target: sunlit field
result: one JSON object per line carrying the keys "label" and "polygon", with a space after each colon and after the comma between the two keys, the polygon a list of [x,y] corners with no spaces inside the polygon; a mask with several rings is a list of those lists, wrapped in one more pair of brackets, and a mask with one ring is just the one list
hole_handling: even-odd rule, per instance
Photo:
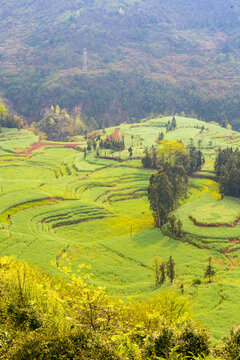
{"label": "sunlit field", "polygon": [[[108,292],[115,296],[142,298],[151,296],[159,290],[155,286],[154,277],[150,262],[156,255],[167,261],[170,255],[175,259],[177,275],[174,285],[175,291],[180,292],[180,285],[184,284],[184,291],[192,298],[194,314],[210,327],[215,337],[220,338],[234,321],[240,322],[238,311],[240,303],[240,240],[240,203],[238,199],[221,196],[214,172],[214,161],[217,149],[229,146],[235,147],[240,146],[240,134],[217,125],[177,116],[177,128],[167,133],[165,125],[172,117],[149,120],[138,124],[123,124],[118,127],[120,136],[124,137],[126,150],[114,153],[110,150],[100,150],[100,157],[96,157],[96,151],[91,151],[84,157],[83,149],[86,145],[86,140],[82,137],[76,137],[76,143],[38,143],[38,138],[28,130],[3,129],[0,140],[0,250],[2,255],[13,255],[52,274],[60,276],[59,265],[62,261],[69,261],[75,270],[79,263],[91,264],[93,284],[106,286]],[[189,179],[188,197],[174,213],[183,223],[183,229],[187,235],[185,242],[175,240],[163,235],[160,230],[154,228],[154,223],[147,197],[149,178],[153,171],[140,167],[145,146],[157,145],[158,136],[162,131],[165,135],[164,139],[181,141],[187,145],[192,142],[203,151],[206,161],[202,170]],[[208,260],[211,255],[217,273],[212,284],[207,284],[203,277]],[[100,131],[99,135],[103,139],[114,132],[116,128],[107,128],[106,132]],[[131,145],[133,149],[133,156],[130,160],[128,149]],[[195,278],[201,279],[201,285],[193,285]],[[166,284],[162,288],[168,288],[171,284]]]}

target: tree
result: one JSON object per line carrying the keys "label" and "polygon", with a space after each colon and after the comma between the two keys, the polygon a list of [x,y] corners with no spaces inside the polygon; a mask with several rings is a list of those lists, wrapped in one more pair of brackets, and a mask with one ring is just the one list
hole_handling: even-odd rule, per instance
{"label": "tree", "polygon": [[170,233],[174,235],[172,236],[179,239],[182,239],[184,234],[183,230],[182,229],[182,223],[180,219],[177,220],[175,216],[176,215],[172,215],[168,217],[168,221],[167,228]]}
{"label": "tree", "polygon": [[240,197],[240,152],[238,148],[234,150],[231,148],[223,149],[224,150],[219,149],[218,154],[217,154],[214,167],[217,175],[220,187],[220,192],[225,195]]}
{"label": "tree", "polygon": [[153,258],[152,263],[152,268],[154,272],[155,280],[155,285],[158,287],[160,285],[160,281],[161,275],[160,267],[162,263],[162,261],[160,257],[157,256]]}
{"label": "tree", "polygon": [[171,123],[171,130],[174,130],[176,127],[177,126],[175,116],[173,116]]}
{"label": "tree", "polygon": [[158,140],[161,141],[164,139],[164,134],[162,131],[160,134],[159,132]]}
{"label": "tree", "polygon": [[167,162],[168,163],[173,166],[176,165],[182,165],[186,169],[188,168],[189,158],[189,154],[187,148],[181,142],[177,141],[168,141],[162,140],[161,145],[158,149],[158,160],[161,165],[162,165]]}
{"label": "tree", "polygon": [[92,151],[92,141],[89,139],[87,142],[87,151],[90,152]]}
{"label": "tree", "polygon": [[212,260],[210,256],[208,261],[209,261],[207,268],[206,268],[204,276],[205,278],[208,277],[209,281],[210,284],[211,282],[211,278],[215,275],[215,271],[212,265]]}
{"label": "tree", "polygon": [[147,146],[144,151],[145,155],[142,159],[141,158],[143,168],[151,168],[151,157],[149,153]]}
{"label": "tree", "polygon": [[153,146],[152,145],[151,152],[151,163],[152,161],[151,166],[154,170],[155,169],[157,168],[157,155],[156,148]]}
{"label": "tree", "polygon": [[172,185],[173,194],[174,200],[174,208],[177,208],[179,198],[186,196],[188,181],[188,179],[187,174],[185,169],[182,165],[178,165],[172,166],[168,163],[163,164],[163,170],[167,175],[169,180]]}
{"label": "tree", "polygon": [[131,148],[130,146],[128,150],[130,158],[132,158],[133,152],[132,146]]}
{"label": "tree", "polygon": [[153,213],[155,221],[156,227],[160,227],[166,223],[169,212],[173,209],[173,205],[174,201],[172,184],[170,182],[167,176],[161,168],[156,174],[152,174],[150,178],[150,183],[148,189],[148,198],[150,202],[150,207]]}
{"label": "tree", "polygon": [[173,281],[175,278],[175,263],[172,257],[171,255],[168,261],[166,267],[167,265],[167,275],[169,278],[172,284],[173,282]]}
{"label": "tree", "polygon": [[163,262],[161,265],[160,263],[160,284],[164,284],[166,280],[165,265]]}
{"label": "tree", "polygon": [[161,258],[157,256],[152,259],[152,268],[154,272],[155,278],[155,283],[157,287],[165,283],[166,277],[165,269],[165,265]]}

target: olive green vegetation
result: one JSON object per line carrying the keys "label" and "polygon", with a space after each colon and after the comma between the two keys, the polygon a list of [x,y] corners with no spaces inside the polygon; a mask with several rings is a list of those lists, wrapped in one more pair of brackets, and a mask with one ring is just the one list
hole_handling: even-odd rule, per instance
{"label": "olive green vegetation", "polygon": [[[76,136],[73,143],[38,142],[38,138],[28,130],[3,129],[0,140],[0,222],[0,251],[2,255],[13,255],[55,276],[62,276],[58,266],[65,255],[75,272],[79,263],[91,264],[93,275],[89,282],[96,286],[106,286],[108,294],[127,300],[129,296],[135,299],[149,298],[170,287],[179,294],[183,291],[191,299],[194,316],[210,329],[215,339],[220,339],[232,325],[240,323],[238,312],[239,302],[239,263],[238,224],[234,227],[229,227],[238,217],[238,200],[230,197],[221,198],[218,185],[214,179],[214,160],[219,147],[240,146],[240,134],[213,124],[207,124],[197,120],[176,116],[176,129],[168,130],[168,124],[173,118],[157,118],[137,124],[123,124],[117,128],[107,128],[91,134],[95,139],[98,148],[94,151],[91,145],[88,152],[83,151],[88,145],[85,136]],[[180,242],[167,230],[163,233],[154,227],[154,220],[149,207],[147,192],[150,177],[154,170],[142,168],[141,160],[146,146],[161,146],[158,139],[162,131],[165,143],[182,140],[186,146],[192,143],[203,152],[206,161],[203,168],[189,179],[187,198],[181,199],[179,206],[172,215],[181,220],[183,230],[186,235]],[[151,263],[154,256],[159,256],[165,263],[171,255],[175,263],[176,276],[172,286],[168,280],[160,290],[156,285]],[[99,148],[101,142],[111,135],[116,138],[124,136],[125,150]],[[216,273],[212,283],[208,284],[204,275],[210,256]],[[194,225],[194,220],[205,225],[219,225],[219,227]],[[129,158],[129,146],[133,149],[132,159]]]}

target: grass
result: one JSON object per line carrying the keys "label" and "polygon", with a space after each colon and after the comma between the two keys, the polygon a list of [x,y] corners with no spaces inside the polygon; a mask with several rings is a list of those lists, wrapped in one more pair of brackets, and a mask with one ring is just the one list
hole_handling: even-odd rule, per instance
{"label": "grass", "polygon": [[[28,155],[25,150],[38,139],[30,132],[4,129],[0,139],[0,252],[5,255],[14,255],[55,275],[61,275],[57,268],[52,266],[64,249],[68,247],[67,256],[75,270],[79,263],[92,264],[93,284],[106,286],[110,294],[124,297],[142,298],[151,296],[159,290],[155,287],[153,273],[151,269],[151,259],[155,256],[159,256],[165,261],[172,255],[176,264],[177,277],[174,285],[175,291],[180,292],[180,285],[184,283],[184,290],[192,300],[194,315],[210,327],[216,339],[220,338],[238,315],[240,284],[240,246],[236,240],[239,236],[240,222],[234,227],[229,227],[240,215],[239,201],[229,197],[221,198],[218,185],[214,180],[207,178],[212,176],[214,160],[218,146],[240,146],[240,136],[235,132],[196,120],[177,117],[177,129],[165,134],[166,140],[177,139],[189,144],[191,137],[196,146],[200,146],[204,154],[206,162],[201,172],[189,180],[188,197],[174,213],[183,223],[183,228],[187,235],[185,241],[177,241],[165,236],[155,228],[146,193],[152,170],[142,169],[140,159],[145,147],[156,143],[160,131],[165,132],[165,125],[171,118],[151,119],[138,124],[122,124],[119,128],[125,140],[126,147],[133,146],[133,160],[129,159],[127,150],[115,154],[110,152],[106,155],[112,157],[120,156],[123,161],[119,162],[112,159],[96,158],[95,152],[88,153],[85,159],[81,151],[64,147],[64,144],[49,144]],[[206,284],[203,275],[210,255],[218,274],[212,284]],[[192,285],[193,278],[201,278],[203,283],[197,287]],[[211,226],[197,226],[189,217],[200,223]],[[86,144],[81,137],[79,145],[82,149]],[[112,133],[115,128],[108,128],[105,133]],[[169,288],[169,283],[162,288]],[[202,126],[206,127],[201,133]]]}

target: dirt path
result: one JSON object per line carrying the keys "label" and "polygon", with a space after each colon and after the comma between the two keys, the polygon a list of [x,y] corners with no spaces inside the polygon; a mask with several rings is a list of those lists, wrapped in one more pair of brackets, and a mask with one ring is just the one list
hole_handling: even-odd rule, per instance
{"label": "dirt path", "polygon": [[229,256],[225,255],[228,260],[229,260],[230,264],[228,270],[228,272],[231,272],[233,266],[233,262],[231,258]]}
{"label": "dirt path", "polygon": [[[229,263],[228,272],[231,272],[232,268],[234,265],[233,261],[228,254],[234,253],[235,251],[240,250],[240,248],[230,249],[232,248],[227,248],[225,249],[220,251],[228,260],[230,264]],[[240,242],[238,240],[230,239],[229,242],[231,243],[235,243],[239,244]]]}
{"label": "dirt path", "polygon": [[121,140],[120,133],[120,129],[115,129],[113,133],[108,137],[118,141]]}

